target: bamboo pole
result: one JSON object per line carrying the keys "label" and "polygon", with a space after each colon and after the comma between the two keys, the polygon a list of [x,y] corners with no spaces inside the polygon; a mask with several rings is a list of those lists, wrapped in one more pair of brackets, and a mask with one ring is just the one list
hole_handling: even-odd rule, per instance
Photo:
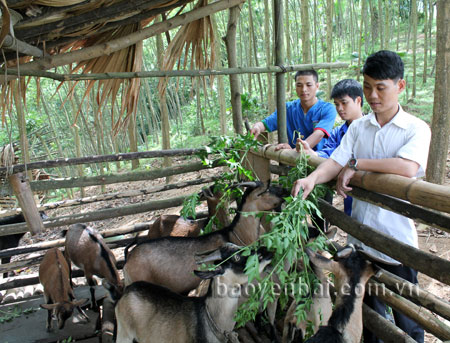
{"label": "bamboo pole", "polygon": [[[418,222],[433,226],[439,228],[444,231],[450,232],[450,216],[426,209],[392,197],[369,191],[363,189],[358,187],[353,187],[353,190],[347,193],[353,197],[408,217]],[[274,174],[287,176],[291,167],[287,166],[284,166],[270,165],[270,172]],[[334,181],[330,181],[329,185],[334,184]]]}
{"label": "bamboo pole", "polygon": [[375,334],[381,340],[386,343],[415,343],[417,342],[394,324],[382,316],[365,304],[363,304],[363,323],[365,327]]}
{"label": "bamboo pole", "polygon": [[[162,77],[193,77],[200,76],[223,75],[248,74],[277,73],[284,72],[283,68],[276,66],[269,66],[265,67],[246,67],[224,68],[197,70],[182,70],[162,71],[162,70],[134,72],[114,72],[100,73],[78,74],[69,74],[57,73],[39,70],[20,70],[20,76],[27,76],[44,77],[59,81],[65,81],[96,80],[119,79]],[[293,72],[302,70],[340,69],[348,68],[348,63],[338,62],[333,63],[322,63],[310,64],[288,65],[284,66],[286,72]],[[8,68],[8,74],[17,75],[19,71],[15,69]],[[2,73],[5,71],[0,69]]]}
{"label": "bamboo pole", "polygon": [[[350,184],[368,190],[396,197],[410,202],[417,205],[443,212],[450,213],[450,187],[446,186],[438,185],[416,179],[412,179],[396,175],[365,172],[355,172],[355,176],[351,179]],[[295,150],[286,149],[275,151],[275,146],[266,146],[252,152],[260,156],[280,162],[289,165],[294,166],[299,155]],[[325,159],[315,156],[309,156],[308,163],[316,168]]]}
{"label": "bamboo pole", "polygon": [[366,225],[362,224],[338,210],[323,200],[319,198],[319,208],[322,213],[330,222],[367,245],[399,261],[403,264],[423,273],[450,286],[450,261],[448,261],[408,245],[386,234],[382,233],[375,229]]}
{"label": "bamboo pole", "polygon": [[[84,205],[90,203],[113,200],[146,195],[169,190],[183,188],[195,185],[203,184],[215,181],[219,177],[210,177],[206,178],[202,178],[188,181],[185,181],[174,184],[161,185],[148,188],[147,189],[133,190],[122,192],[118,192],[74,199],[65,200],[46,204],[37,207],[39,211],[45,211],[51,209]],[[20,208],[14,208],[16,209],[0,211],[0,218],[18,214],[22,212]]]}
{"label": "bamboo pole", "polygon": [[[27,170],[47,168],[72,165],[96,163],[106,162],[125,161],[134,159],[155,158],[169,156],[188,156],[193,155],[206,150],[197,148],[195,149],[182,149],[160,150],[129,153],[124,153],[108,155],[99,155],[76,158],[68,158],[44,161],[28,163],[26,166]],[[10,167],[11,168],[1,167],[0,170],[0,176],[4,176],[7,172],[10,174],[20,172],[25,170],[25,164],[18,164]]]}
{"label": "bamboo pole", "polygon": [[[54,180],[36,181],[31,183],[31,189],[34,191],[40,191],[52,189],[82,187],[98,185],[104,185],[116,183],[149,180],[187,173],[212,168],[209,166],[204,165],[200,162],[190,164],[154,170],[134,172],[117,175],[101,175],[92,177],[72,178],[68,178],[60,180]],[[212,167],[218,167],[217,163]]]}
{"label": "bamboo pole", "polygon": [[379,283],[384,284],[392,290],[402,294],[401,295],[417,304],[425,307],[431,311],[439,315],[448,320],[450,320],[450,304],[449,302],[439,298],[430,292],[423,290],[417,285],[403,279],[383,269],[379,268],[376,274],[372,278]]}
{"label": "bamboo pole", "polygon": [[[80,213],[72,215],[49,219],[44,222],[44,227],[47,228],[56,227],[78,223],[82,223],[101,220],[123,216],[131,215],[139,213],[157,210],[181,205],[187,196],[182,196],[178,197],[162,200],[145,202],[121,207],[119,208],[111,208],[85,213]],[[23,222],[18,224],[0,226],[0,236],[10,235],[13,234],[27,232],[27,226]]]}
{"label": "bamboo pole", "polygon": [[370,280],[368,284],[370,290],[371,289],[379,290],[374,294],[387,304],[406,315],[416,322],[427,331],[431,333],[441,340],[446,340],[450,339],[450,327],[445,324],[423,308],[417,305],[397,294],[385,288],[380,284]]}
{"label": "bamboo pole", "polygon": [[[283,143],[288,142],[286,127],[286,118],[285,79],[284,71],[276,74],[276,96],[277,118],[277,125],[278,143]],[[274,12],[275,42],[274,46],[275,52],[275,64],[282,67],[285,62],[284,26],[283,24],[284,10],[284,6],[283,1],[274,0],[273,4]]]}

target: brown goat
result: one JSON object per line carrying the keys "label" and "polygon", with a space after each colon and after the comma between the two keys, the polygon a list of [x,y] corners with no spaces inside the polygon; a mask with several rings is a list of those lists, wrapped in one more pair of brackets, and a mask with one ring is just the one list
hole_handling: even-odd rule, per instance
{"label": "brown goat", "polygon": [[[210,288],[207,295],[203,297],[185,297],[172,292],[166,288],[142,281],[135,282],[125,288],[124,294],[115,307],[117,322],[117,342],[126,343],[138,342],[143,343],[157,342],[164,343],[198,343],[203,342],[216,343],[231,342],[232,332],[235,325],[234,316],[238,306],[238,297],[242,284],[247,282],[248,278],[244,271],[248,257],[236,254],[241,247],[229,243],[224,245],[220,249],[204,254],[198,263],[205,263],[213,260],[222,263],[213,271],[194,271],[195,274],[204,279],[212,279]],[[269,263],[273,255],[263,248],[257,254],[260,272]]]}
{"label": "brown goat", "polygon": [[[170,236],[181,237],[194,237],[198,236],[202,227],[198,222],[189,219],[185,219],[179,215],[167,214],[163,214],[157,218],[148,231],[148,238],[151,239]],[[228,209],[228,202],[222,200],[223,194],[222,192],[214,192],[214,185],[202,190],[201,193],[206,199],[208,207],[208,217],[211,218],[215,217],[220,224],[221,228],[230,225],[230,220],[227,213]],[[224,201],[224,205],[220,203]]]}
{"label": "brown goat", "polygon": [[65,248],[65,256],[70,268],[72,262],[78,267],[84,271],[91,293],[91,304],[93,309],[97,309],[97,304],[95,298],[95,289],[96,283],[93,277],[95,275],[101,278],[105,278],[112,286],[111,293],[116,292],[114,297],[118,297],[123,288],[116,266],[116,261],[114,255],[104,241],[102,236],[94,229],[83,224],[73,224],[66,233]]}
{"label": "brown goat", "polygon": [[196,237],[200,232],[200,227],[197,222],[192,220],[186,219],[178,215],[163,214],[159,216],[151,226],[148,232],[148,238],[153,239],[161,237],[171,236],[184,237]]}
{"label": "brown goat", "polygon": [[54,312],[58,322],[58,328],[63,329],[65,322],[71,315],[75,306],[86,319],[87,317],[79,306],[83,305],[89,299],[74,300],[75,297],[69,281],[69,267],[60,250],[56,248],[52,248],[47,251],[39,267],[39,278],[44,290],[44,294],[45,304],[39,305],[44,309],[48,309],[48,315],[46,327],[48,331],[52,329],[52,312]]}
{"label": "brown goat", "polygon": [[178,293],[187,293],[198,286],[201,279],[192,273],[196,266],[194,255],[199,252],[216,249],[228,241],[240,245],[246,245],[255,241],[261,232],[260,227],[260,219],[254,215],[242,216],[240,212],[256,212],[272,210],[280,206],[283,201],[283,196],[287,196],[286,191],[279,187],[265,185],[260,182],[246,184],[248,188],[245,193],[232,224],[225,228],[199,237],[166,237],[147,241],[137,245],[130,253],[124,267],[124,276],[126,286],[136,281],[145,281],[164,286]]}

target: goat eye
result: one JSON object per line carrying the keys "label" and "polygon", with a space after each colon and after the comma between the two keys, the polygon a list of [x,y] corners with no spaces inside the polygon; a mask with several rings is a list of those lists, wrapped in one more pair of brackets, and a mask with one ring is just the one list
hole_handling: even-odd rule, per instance
{"label": "goat eye", "polygon": [[235,255],[234,254],[233,259],[235,262],[239,262],[241,258],[240,255]]}

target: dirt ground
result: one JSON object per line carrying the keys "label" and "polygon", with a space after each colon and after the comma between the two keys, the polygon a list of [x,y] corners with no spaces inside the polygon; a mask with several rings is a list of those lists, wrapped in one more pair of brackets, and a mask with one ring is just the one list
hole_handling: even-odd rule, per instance
{"label": "dirt ground", "polygon": [[[172,190],[149,195],[111,201],[106,203],[102,202],[48,211],[49,217],[57,217],[77,213],[89,212],[106,208],[125,206],[131,204],[153,200],[169,198],[192,193],[200,190],[202,186],[193,186],[180,190]],[[421,224],[417,226],[421,249],[445,259],[450,260],[450,234]],[[169,209],[105,220],[91,224],[100,231],[119,228],[132,224],[149,221],[154,217],[162,213],[171,213],[178,214],[181,207]],[[421,287],[446,300],[450,300],[450,287],[443,284],[420,273],[419,280]],[[151,181],[139,182],[132,182],[125,184],[106,185],[106,193],[119,192],[134,189],[143,189],[165,183],[165,178]],[[33,238],[27,233],[20,244],[25,245],[42,241],[51,240],[60,238],[62,227],[48,231]],[[218,168],[214,170],[204,170],[173,177],[171,183],[199,178],[222,173]],[[85,189],[87,196],[99,194],[101,187],[89,187]],[[341,243],[345,243],[346,234],[339,230],[337,239]],[[439,340],[426,333],[426,343],[440,342]],[[341,197],[336,197],[333,202],[338,208],[343,206]],[[22,274],[35,273],[38,268],[30,268],[20,271]],[[153,160],[151,168],[159,168],[161,162]],[[117,249],[115,253],[119,259],[123,258],[121,249]],[[447,180],[446,184],[450,186],[450,166],[447,172]],[[174,164],[184,164],[187,160],[177,159]],[[206,206],[204,205],[198,210],[206,210]],[[20,258],[29,258],[29,254]],[[450,165],[450,156],[447,164]]]}

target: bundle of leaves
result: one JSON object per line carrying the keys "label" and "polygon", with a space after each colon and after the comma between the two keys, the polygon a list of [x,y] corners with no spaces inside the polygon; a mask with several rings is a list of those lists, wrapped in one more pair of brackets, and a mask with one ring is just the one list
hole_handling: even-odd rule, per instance
{"label": "bundle of leaves", "polygon": [[[254,319],[257,313],[266,308],[268,304],[279,298],[282,309],[287,304],[290,297],[298,304],[295,313],[299,321],[305,321],[312,302],[312,296],[320,283],[311,268],[305,250],[306,246],[314,251],[326,249],[326,235],[321,235],[313,241],[309,241],[309,229],[308,218],[321,215],[317,205],[317,199],[324,196],[327,191],[327,187],[323,185],[317,185],[307,199],[302,199],[302,192],[295,198],[291,196],[285,198],[287,204],[280,213],[241,213],[241,215],[252,215],[261,216],[265,215],[272,225],[272,230],[264,234],[255,242],[251,245],[243,248],[239,253],[245,256],[249,256],[245,270],[250,282],[257,280],[257,286],[251,288],[252,292],[249,298],[239,309],[236,315],[237,326],[242,326],[247,322]],[[240,181],[243,176],[250,180],[254,180],[253,172],[247,169],[244,161],[250,149],[257,148],[259,144],[251,135],[234,137],[216,137],[205,151],[201,157],[205,164],[211,164],[208,154],[215,154],[229,169],[220,180],[215,183],[216,187],[224,192],[224,201],[233,198],[232,190],[228,187],[231,183]],[[308,155],[300,154],[296,166],[291,169],[286,177],[279,177],[278,184],[290,190],[295,180],[305,177],[312,171],[312,167],[308,165]],[[259,274],[259,265],[257,256],[250,253],[262,246],[274,253],[270,267],[263,277]],[[197,194],[186,200],[182,213],[186,215],[192,215],[199,200]],[[308,337],[312,332],[311,327],[306,333]],[[289,268],[285,269],[286,264]]]}

